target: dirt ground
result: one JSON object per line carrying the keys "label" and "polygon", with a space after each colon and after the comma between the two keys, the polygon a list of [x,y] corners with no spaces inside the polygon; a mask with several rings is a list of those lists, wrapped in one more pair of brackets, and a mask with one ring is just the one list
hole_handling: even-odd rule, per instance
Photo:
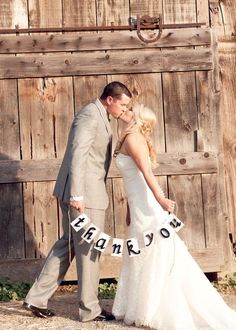
{"label": "dirt ground", "polygon": [[[77,299],[76,292],[69,293],[67,292],[57,292],[52,299],[49,306],[52,310],[56,312],[56,316],[49,319],[43,319],[35,317],[29,312],[22,308],[22,301],[0,302],[0,330],[26,330],[24,329],[35,330],[93,330],[117,330],[126,329],[133,330],[138,328],[131,326],[127,326],[121,322],[114,321],[106,322],[94,322],[82,323],[78,321],[77,304]],[[236,295],[227,295],[223,297],[228,304],[236,311]],[[101,301],[104,308],[111,311],[113,300],[106,299]]]}

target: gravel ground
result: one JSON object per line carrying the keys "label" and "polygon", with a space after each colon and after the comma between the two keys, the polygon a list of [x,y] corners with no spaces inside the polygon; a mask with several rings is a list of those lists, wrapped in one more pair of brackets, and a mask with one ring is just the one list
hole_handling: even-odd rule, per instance
{"label": "gravel ground", "polygon": [[[49,319],[42,319],[35,317],[29,312],[22,308],[22,301],[0,302],[0,330],[40,330],[81,330],[113,330],[127,329],[131,330],[138,329],[137,327],[124,325],[122,322],[113,321],[107,322],[94,322],[82,323],[78,321],[77,304],[77,297],[75,292],[70,293],[66,292],[57,292],[51,300],[49,307],[56,312],[56,316]],[[236,310],[236,295],[225,295],[223,297],[228,304],[234,309]],[[103,307],[110,311],[111,311],[113,300],[106,299],[101,301]]]}

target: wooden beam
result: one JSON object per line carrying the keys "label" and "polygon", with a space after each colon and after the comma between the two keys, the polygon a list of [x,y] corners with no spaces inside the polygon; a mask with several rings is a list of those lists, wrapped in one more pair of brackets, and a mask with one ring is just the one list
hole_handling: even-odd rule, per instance
{"label": "wooden beam", "polygon": [[14,78],[41,77],[81,75],[94,75],[105,74],[159,72],[205,70],[212,70],[212,52],[210,48],[200,48],[198,49],[188,49],[166,50],[158,51],[155,49],[131,50],[121,50],[86,52],[67,54],[63,53],[54,55],[22,55],[16,56],[0,55],[0,78]]}
{"label": "wooden beam", "polygon": [[[34,280],[41,270],[46,259],[42,258],[43,259],[4,259],[0,260],[0,278],[8,278],[14,281],[28,281],[33,282]],[[222,254],[219,250],[214,248],[209,249],[205,248],[207,249],[190,250],[190,252],[201,268],[205,272],[218,272],[224,269],[224,262]],[[113,257],[109,255],[102,255],[100,261],[100,278],[114,278],[119,276],[120,272],[122,258]],[[75,261],[74,259],[65,276],[64,280],[77,280],[76,267]]]}
{"label": "wooden beam", "polygon": [[0,35],[0,54],[31,53],[63,52],[80,51],[90,51],[114,49],[130,49],[155,48],[189,46],[206,46],[211,44],[211,36],[209,28],[190,28],[188,29],[169,29],[163,31],[161,39],[154,43],[147,44],[141,41],[137,36],[136,31],[124,32],[114,33],[116,32],[105,32],[97,34],[84,33],[70,34],[33,35],[26,35],[10,36]]}
{"label": "wooden beam", "polygon": [[[213,152],[208,152],[173,153],[164,153],[158,155],[158,167],[154,171],[154,175],[179,175],[190,174],[213,173],[217,173],[217,153]],[[0,183],[26,182],[37,181],[51,181],[56,180],[59,168],[61,164],[61,159],[46,159],[42,160],[0,160]],[[113,161],[109,172],[108,177],[121,177],[121,176]]]}

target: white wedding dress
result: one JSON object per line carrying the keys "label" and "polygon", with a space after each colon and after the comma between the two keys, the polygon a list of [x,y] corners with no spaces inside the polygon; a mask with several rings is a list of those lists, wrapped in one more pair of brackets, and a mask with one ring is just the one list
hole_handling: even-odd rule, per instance
{"label": "white wedding dress", "polygon": [[[236,313],[228,307],[219,294],[206,277],[189,253],[186,246],[174,230],[169,238],[160,237],[155,244],[141,248],[141,252],[138,256],[130,257],[124,253],[122,269],[118,284],[118,288],[113,307],[113,313],[118,320],[123,320],[128,325],[145,326],[160,330],[236,330]],[[139,238],[140,242],[144,231],[156,229],[164,222],[167,214],[156,200],[132,158],[120,153],[115,160],[123,178],[131,215],[131,222],[128,235],[129,238]]]}

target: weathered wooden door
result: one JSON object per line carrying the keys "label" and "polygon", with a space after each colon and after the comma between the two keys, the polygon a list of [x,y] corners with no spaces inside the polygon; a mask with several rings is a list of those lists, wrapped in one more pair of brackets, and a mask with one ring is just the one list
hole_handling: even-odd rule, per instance
{"label": "weathered wooden door", "polygon": [[[145,44],[138,39],[135,32],[89,33],[81,35],[71,34],[1,36],[0,51],[0,85],[1,115],[3,115],[0,171],[0,190],[3,197],[1,201],[1,231],[4,233],[0,242],[1,258],[0,276],[7,276],[17,279],[33,279],[53,243],[61,233],[60,215],[56,199],[52,197],[52,190],[64,151],[69,127],[75,112],[83,105],[100,95],[103,85],[112,80],[120,80],[127,84],[133,93],[135,101],[143,102],[157,113],[158,122],[154,139],[158,157],[159,167],[154,171],[166,194],[177,202],[177,215],[186,224],[180,234],[184,239],[204,271],[219,271],[224,264],[226,229],[224,221],[225,206],[223,178],[221,139],[221,123],[218,110],[219,94],[216,48],[209,28],[164,30],[162,37],[157,43]],[[107,183],[110,198],[110,206],[107,213],[105,232],[114,237],[124,238],[126,230],[125,223],[125,211],[126,203],[122,180],[113,163]],[[44,10],[37,7],[35,1],[30,1],[30,27],[54,25],[61,26],[61,1],[50,3],[55,13],[53,23],[47,15],[44,21],[37,21],[35,14]],[[109,248],[102,257],[101,270],[101,277],[117,277],[121,260],[110,256]],[[75,21],[80,12],[74,17],[68,4],[64,19],[68,26],[72,16]],[[95,15],[88,17],[84,14],[84,25],[95,25]],[[75,269],[73,265],[66,278],[75,279]],[[117,137],[117,123],[113,120],[114,144]],[[126,20],[127,16],[124,12],[122,24],[127,24]],[[132,3],[135,12],[140,9]],[[195,8],[195,4],[191,0],[191,8]],[[90,5],[91,1],[86,1],[85,5]],[[49,12],[45,6],[45,16]],[[168,21],[167,10],[165,14]]]}

